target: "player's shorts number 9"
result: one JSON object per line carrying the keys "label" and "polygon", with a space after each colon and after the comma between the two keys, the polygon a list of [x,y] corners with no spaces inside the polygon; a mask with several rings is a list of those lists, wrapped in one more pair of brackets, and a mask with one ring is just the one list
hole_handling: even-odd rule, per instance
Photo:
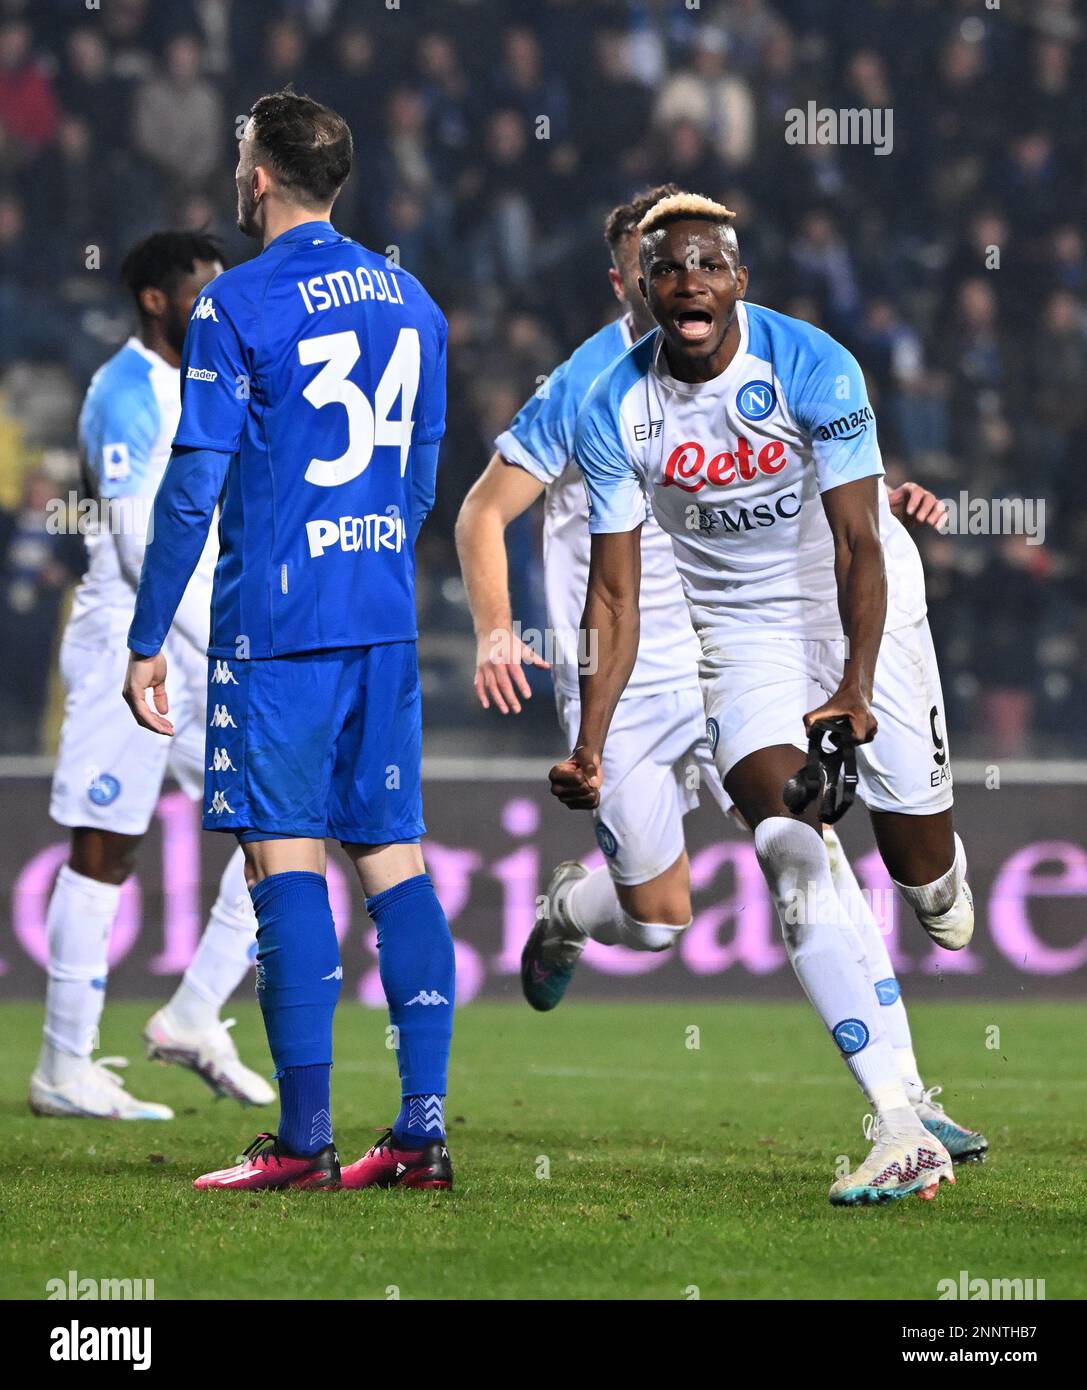
{"label": "player's shorts number 9", "polygon": [[[311,458],[305,473],[305,480],[320,487],[334,487],[353,480],[369,466],[376,445],[399,447],[401,476],[406,472],[414,422],[411,416],[420,381],[420,343],[417,328],[401,328],[392,354],[376,388],[373,405],[348,375],[361,355],[356,331],[341,332],[302,339],[297,346],[302,365],[325,364],[303,390],[303,397],[318,409],[337,402],[346,409],[348,420],[348,448],[336,459]],[[402,398],[400,419],[388,418],[398,396]]]}

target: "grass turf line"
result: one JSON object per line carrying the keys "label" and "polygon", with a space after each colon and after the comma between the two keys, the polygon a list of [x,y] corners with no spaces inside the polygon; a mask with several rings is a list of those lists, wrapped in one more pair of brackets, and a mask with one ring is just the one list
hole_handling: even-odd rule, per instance
{"label": "grass turf line", "polygon": [[[929,1204],[910,1198],[882,1209],[836,1210],[826,1200],[838,1155],[863,1156],[862,1101],[811,1011],[803,1004],[577,1005],[541,1017],[514,1004],[476,1004],[458,1013],[447,1117],[457,1185],[454,1193],[194,1193],[191,1177],[231,1161],[261,1128],[275,1128],[277,1108],[243,1111],[231,1101],[218,1101],[189,1073],[144,1062],[138,1035],[152,1006],[119,1002],[106,1007],[101,1050],[133,1058],[125,1077],[133,1093],[174,1106],[174,1123],[36,1119],[25,1107],[26,1086],[39,1044],[40,1005],[0,1005],[0,1136],[5,1163],[0,1195],[0,1297],[42,1298],[51,1277],[154,1278],[156,1298],[664,1298],[749,1298],[934,1299],[942,1277],[1043,1278],[1049,1300],[1087,1296],[1085,1138],[1087,1027],[1078,1005],[1009,1002],[912,1007],[915,1041],[926,1084],[941,1083],[949,1113],[988,1134],[990,1161],[957,1169],[958,1183]],[[344,1163],[355,1159],[396,1111],[397,1090],[383,1014],[344,1004],[338,1014],[333,1096],[337,1138]],[[270,1072],[258,1009],[242,1002],[236,1035],[244,1060]],[[1001,1047],[988,1049],[986,1028],[998,1025]],[[686,1046],[692,1024],[699,1030],[698,1049]]]}

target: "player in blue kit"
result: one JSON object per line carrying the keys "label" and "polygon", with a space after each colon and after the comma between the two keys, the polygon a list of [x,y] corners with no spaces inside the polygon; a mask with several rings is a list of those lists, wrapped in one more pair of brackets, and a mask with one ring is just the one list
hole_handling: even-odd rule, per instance
{"label": "player in blue kit", "polygon": [[[182,416],[159,494],[130,633],[125,697],[139,723],[170,735],[163,640],[220,502],[220,554],[212,599],[204,826],[235,834],[242,844],[258,926],[258,993],[280,1089],[279,1134],[260,1136],[239,1165],[196,1179],[196,1188],[452,1186],[443,1111],[454,996],[454,946],[421,851],[421,706],[415,643],[414,541],[433,500],[439,440],[444,430],[446,323],[418,280],[333,229],[330,209],[351,168],[352,139],[343,118],[310,98],[287,91],[258,99],[241,136],[237,174],[239,227],[262,242],[262,254],[212,280],[192,312],[182,362]],[[357,1162],[341,1171],[333,1139],[330,1100],[332,1025],[342,972],[325,876],[325,837],[339,838],[357,871],[378,936],[380,970],[398,1049],[403,1104],[389,1131]]]}

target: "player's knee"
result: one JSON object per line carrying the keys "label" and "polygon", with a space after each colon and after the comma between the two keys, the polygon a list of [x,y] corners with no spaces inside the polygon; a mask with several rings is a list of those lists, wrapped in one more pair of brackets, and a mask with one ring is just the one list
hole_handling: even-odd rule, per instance
{"label": "player's knee", "polygon": [[679,938],[690,924],[690,918],[681,923],[645,922],[634,917],[625,910],[621,910],[618,927],[618,933],[621,944],[633,950],[657,952],[665,950],[675,945]]}
{"label": "player's knee", "polygon": [[69,860],[71,869],[85,878],[115,886],[121,886],[134,871],[137,851],[140,843],[140,837],[106,833],[89,828],[74,831]]}

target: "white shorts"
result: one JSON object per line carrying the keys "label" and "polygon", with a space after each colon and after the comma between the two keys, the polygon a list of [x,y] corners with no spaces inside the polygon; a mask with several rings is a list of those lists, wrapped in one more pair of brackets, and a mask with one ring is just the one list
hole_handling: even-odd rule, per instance
{"label": "white shorts", "polygon": [[171,771],[186,794],[195,800],[202,798],[205,742],[207,658],[182,640],[166,644],[169,714],[176,733],[170,739],[138,726],[121,695],[129,656],[124,646],[96,649],[72,644],[65,639],[60,646],[60,669],[65,688],[65,708],[50,803],[50,815],[56,823],[70,827],[91,827],[128,835],[143,835],[149,826],[167,770]]}
{"label": "white shorts", "polygon": [[[593,813],[597,841],[604,854],[614,882],[631,886],[648,882],[669,868],[684,850],[683,816],[699,804],[699,788],[705,785],[725,811],[730,806],[711,756],[701,695],[697,686],[685,689],[641,696],[624,696],[617,706],[605,748],[600,807]],[[574,747],[580,719],[579,698],[556,692],[559,716],[570,747]]]}
{"label": "white shorts", "polygon": [[[730,633],[723,653],[703,660],[700,671],[711,743],[722,780],[744,758],[762,748],[789,743],[807,751],[803,715],[824,702],[836,689],[845,663],[843,639],[806,639],[789,634],[748,638]],[[919,815],[935,814],[953,805],[952,780],[939,671],[926,617],[914,624],[883,635],[875,674],[873,708],[879,727],[874,741],[857,749],[858,791],[869,809]]]}

